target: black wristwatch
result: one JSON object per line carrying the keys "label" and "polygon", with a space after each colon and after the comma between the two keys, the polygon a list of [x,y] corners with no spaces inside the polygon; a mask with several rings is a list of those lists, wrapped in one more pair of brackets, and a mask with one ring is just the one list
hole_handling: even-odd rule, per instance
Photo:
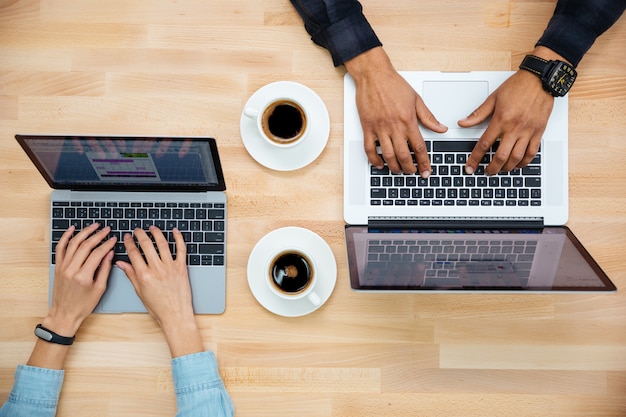
{"label": "black wristwatch", "polygon": [[36,327],[34,332],[36,336],[45,341],[62,345],[72,345],[76,336],[68,337],[61,336],[50,330],[44,327],[40,323]]}
{"label": "black wristwatch", "polygon": [[531,55],[526,55],[519,68],[530,72],[536,75],[541,79],[543,88],[554,97],[561,97],[566,95],[572,86],[577,76],[577,73],[573,66],[565,62],[557,60],[547,60]]}

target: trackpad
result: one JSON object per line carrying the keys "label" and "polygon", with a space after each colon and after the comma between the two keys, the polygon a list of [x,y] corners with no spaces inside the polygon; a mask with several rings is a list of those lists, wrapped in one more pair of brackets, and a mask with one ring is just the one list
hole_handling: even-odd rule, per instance
{"label": "trackpad", "polygon": [[[426,105],[438,120],[449,128],[458,128],[458,120],[465,118],[469,115],[480,105],[485,101],[489,94],[489,83],[486,81],[423,81],[423,99]],[[478,128],[483,129],[487,127],[488,120],[472,128]]]}
{"label": "trackpad", "polygon": [[145,312],[146,310],[143,304],[137,295],[131,283],[122,270],[114,266],[110,275],[106,291],[101,300],[102,310],[105,312],[114,312],[118,313],[131,312]]}

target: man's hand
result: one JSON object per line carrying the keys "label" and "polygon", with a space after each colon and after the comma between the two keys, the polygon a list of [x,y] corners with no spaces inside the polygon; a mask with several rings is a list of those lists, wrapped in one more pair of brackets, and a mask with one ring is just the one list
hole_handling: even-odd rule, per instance
{"label": "man's hand", "polygon": [[[482,158],[495,142],[500,138],[500,143],[490,163],[485,169],[486,175],[494,175],[502,171],[508,171],[526,166],[533,159],[537,152],[554,104],[554,97],[544,90],[540,78],[526,70],[518,70],[495,91],[468,117],[458,122],[460,127],[470,127],[478,124],[491,116],[491,121],[468,158],[466,166],[466,172],[471,174],[475,171]],[[563,57],[547,48],[538,46],[530,54],[549,60],[559,60],[566,61]]]}
{"label": "man's hand", "polygon": [[[428,128],[436,132],[443,133],[448,129],[440,123],[428,109],[421,98],[408,83],[393,67],[386,54],[380,46],[366,52],[345,63],[346,68],[355,81],[356,89],[356,101],[363,130],[365,151],[371,164],[379,168],[383,168],[383,158],[392,172],[404,172],[408,174],[419,172],[422,177],[429,177],[431,170],[429,158],[425,144],[418,127],[418,121]],[[380,143],[382,151],[382,160],[376,150],[376,140]],[[408,146],[414,151],[417,164],[416,168]]]}
{"label": "man's hand", "polygon": [[461,127],[468,127],[476,125],[492,116],[491,120],[486,130],[476,144],[467,161],[466,172],[470,174],[475,171],[484,155],[488,152],[492,145],[499,139],[500,143],[491,161],[485,169],[486,175],[495,175],[502,171],[508,171],[526,166],[533,159],[537,152],[551,112],[554,98],[543,89],[537,76],[525,70],[520,70],[507,80],[495,91],[468,117],[458,122]]}

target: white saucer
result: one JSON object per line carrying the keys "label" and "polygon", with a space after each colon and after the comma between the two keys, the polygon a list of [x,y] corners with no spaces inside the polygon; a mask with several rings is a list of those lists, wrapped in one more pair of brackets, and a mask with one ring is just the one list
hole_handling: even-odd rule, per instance
{"label": "white saucer", "polygon": [[[325,241],[318,235],[310,230],[298,227],[285,227],[273,231],[267,234],[257,242],[249,257],[247,268],[248,283],[253,294],[259,303],[269,311],[278,315],[288,317],[296,317],[306,315],[320,308],[328,299],[332,293],[336,282],[337,270],[336,262],[333,252]],[[315,291],[321,300],[319,305],[312,304],[306,297],[294,300],[286,300],[273,293],[268,286],[265,268],[274,256],[285,249],[298,249],[309,254],[316,265],[316,276]]]}
{"label": "white saucer", "polygon": [[279,81],[263,86],[250,97],[244,107],[258,107],[271,97],[290,98],[298,100],[308,110],[310,117],[310,129],[306,138],[296,145],[286,148],[277,148],[265,141],[258,131],[256,122],[242,113],[240,121],[240,131],[243,143],[249,154],[259,163],[268,168],[280,171],[289,171],[301,168],[309,164],[321,154],[328,140],[330,131],[330,122],[328,112],[324,103],[318,95],[308,87],[292,81]]}

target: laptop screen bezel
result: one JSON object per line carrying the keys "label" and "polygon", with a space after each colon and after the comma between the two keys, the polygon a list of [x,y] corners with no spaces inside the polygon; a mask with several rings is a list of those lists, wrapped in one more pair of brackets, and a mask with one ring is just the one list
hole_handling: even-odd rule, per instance
{"label": "laptop screen bezel", "polygon": [[564,229],[566,239],[570,241],[574,247],[594,272],[602,283],[602,287],[563,286],[547,288],[525,288],[517,287],[513,288],[499,287],[464,288],[450,287],[438,287],[400,286],[386,286],[382,285],[372,286],[365,286],[360,283],[354,240],[354,235],[360,233],[370,233],[368,226],[358,225],[345,225],[345,231],[348,267],[351,288],[356,291],[390,292],[395,293],[407,292],[420,293],[461,293],[466,292],[503,293],[523,293],[596,292],[607,293],[616,292],[617,288],[595,260],[569,228],[565,226],[548,226],[553,229]]}
{"label": "laptop screen bezel", "polygon": [[[79,191],[194,191],[198,192],[215,191],[226,191],[226,186],[220,159],[215,138],[211,137],[137,136],[68,135],[52,135],[16,134],[15,138],[51,188],[60,190],[65,189]],[[123,140],[139,140],[160,141],[165,140],[202,142],[208,145],[217,182],[213,184],[153,184],[149,183],[139,184],[113,183],[96,183],[84,184],[56,183],[39,160],[29,145],[29,141],[42,139],[62,140],[81,139],[89,139],[118,141]]]}

